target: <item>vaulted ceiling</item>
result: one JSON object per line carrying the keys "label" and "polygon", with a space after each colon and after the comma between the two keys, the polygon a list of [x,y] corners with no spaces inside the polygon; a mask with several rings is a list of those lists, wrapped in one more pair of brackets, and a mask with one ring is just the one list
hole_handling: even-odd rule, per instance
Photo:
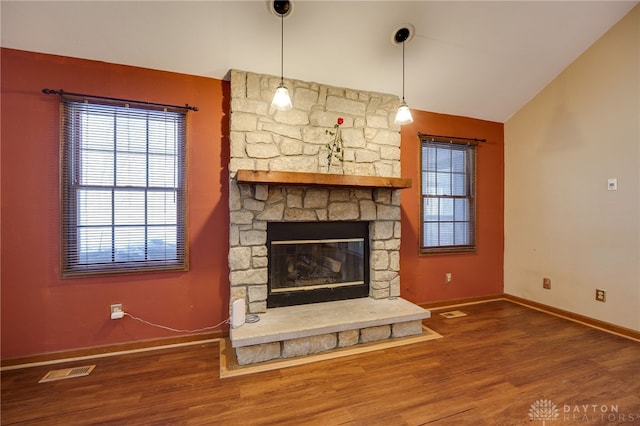
{"label": "vaulted ceiling", "polygon": [[[284,77],[356,89],[402,95],[402,47],[392,42],[392,34],[405,23],[415,27],[413,37],[405,46],[406,99],[411,108],[503,122],[508,119],[639,2],[631,1],[326,1],[292,0],[293,11],[284,20]],[[83,58],[224,79],[231,68],[274,75],[280,75],[280,19],[270,11],[271,1],[1,1],[1,43],[3,47]]]}

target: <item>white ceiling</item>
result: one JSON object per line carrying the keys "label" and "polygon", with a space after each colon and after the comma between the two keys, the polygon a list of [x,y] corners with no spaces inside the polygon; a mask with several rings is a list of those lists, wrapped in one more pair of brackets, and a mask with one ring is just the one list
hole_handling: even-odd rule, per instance
{"label": "white ceiling", "polygon": [[[293,11],[284,21],[284,77],[368,91],[402,94],[402,47],[391,42],[393,33],[406,22],[415,26],[415,36],[406,46],[406,99],[411,108],[503,122],[508,119],[639,2],[632,1],[326,1],[293,0]],[[280,75],[280,19],[270,12],[268,1],[6,1],[1,2],[1,43],[3,47],[98,60],[223,79],[230,69]]]}

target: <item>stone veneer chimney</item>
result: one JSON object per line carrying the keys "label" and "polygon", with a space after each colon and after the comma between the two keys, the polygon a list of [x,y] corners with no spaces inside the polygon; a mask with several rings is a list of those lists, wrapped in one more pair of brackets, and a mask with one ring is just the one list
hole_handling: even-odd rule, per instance
{"label": "stone veneer chimney", "polygon": [[[271,99],[280,81],[280,77],[231,70],[230,163],[230,246],[228,258],[230,270],[231,300],[244,299],[249,313],[266,312],[268,269],[266,226],[269,221],[369,221],[371,245],[370,296],[374,298],[396,297],[400,295],[399,260],[400,238],[400,190],[380,188],[353,188],[252,184],[237,184],[235,177],[239,169],[319,173],[341,173],[360,176],[400,177],[400,127],[392,122],[400,101],[398,96],[335,87],[296,80],[285,80],[293,101],[293,110],[277,111],[270,107]],[[325,132],[332,129],[339,116],[345,120],[341,128],[344,149],[344,161],[327,170],[326,146],[333,138]]]}

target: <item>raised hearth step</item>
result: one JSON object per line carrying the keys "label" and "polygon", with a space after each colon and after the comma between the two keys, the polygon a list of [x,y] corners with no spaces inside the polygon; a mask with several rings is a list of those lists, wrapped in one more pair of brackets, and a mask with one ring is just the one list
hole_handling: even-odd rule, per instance
{"label": "raised hearth step", "polygon": [[254,323],[246,323],[240,327],[230,330],[230,340],[234,348],[338,332],[426,319],[431,316],[430,312],[402,298],[378,299],[368,298],[362,298],[285,307],[269,309],[264,313],[259,314],[260,320]]}

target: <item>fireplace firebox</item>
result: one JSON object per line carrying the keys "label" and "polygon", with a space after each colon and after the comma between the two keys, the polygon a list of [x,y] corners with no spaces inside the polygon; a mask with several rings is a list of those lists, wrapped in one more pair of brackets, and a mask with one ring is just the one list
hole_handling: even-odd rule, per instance
{"label": "fireplace firebox", "polygon": [[369,223],[364,221],[350,222],[269,222],[267,226],[268,268],[268,286],[267,307],[271,308],[365,297],[369,297]]}

